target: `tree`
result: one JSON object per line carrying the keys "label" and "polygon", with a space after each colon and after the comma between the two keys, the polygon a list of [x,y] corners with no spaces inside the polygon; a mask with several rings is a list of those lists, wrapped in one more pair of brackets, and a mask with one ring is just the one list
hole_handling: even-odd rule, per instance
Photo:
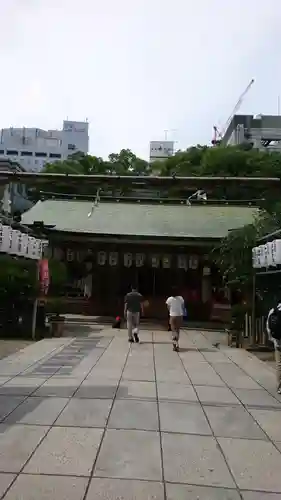
{"label": "tree", "polygon": [[113,153],[109,155],[108,160],[103,160],[102,158],[90,155],[86,155],[80,152],[70,155],[68,159],[63,161],[59,161],[45,165],[43,172],[50,173],[62,173],[88,175],[98,174],[105,175],[149,175],[151,171],[149,163],[137,157],[133,152],[128,149],[123,149],[117,154]]}

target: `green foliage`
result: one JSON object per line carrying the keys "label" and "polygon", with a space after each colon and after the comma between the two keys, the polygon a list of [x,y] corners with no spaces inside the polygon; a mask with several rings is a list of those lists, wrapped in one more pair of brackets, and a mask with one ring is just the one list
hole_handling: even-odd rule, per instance
{"label": "green foliage", "polygon": [[122,149],[119,154],[111,153],[107,161],[99,157],[88,155],[78,152],[72,155],[65,161],[60,161],[45,165],[43,172],[50,173],[62,173],[86,175],[100,174],[101,175],[149,175],[151,171],[149,163],[139,158],[128,149]]}
{"label": "green foliage", "polygon": [[9,297],[23,296],[26,298],[33,297],[36,295],[38,287],[37,284],[37,263],[33,260],[22,259],[10,256],[3,253],[0,257],[0,297],[5,298]]}
{"label": "green foliage", "polygon": [[245,288],[251,287],[252,277],[252,248],[256,245],[259,238],[279,228],[279,224],[281,212],[276,212],[271,214],[266,211],[261,210],[253,223],[238,229],[230,231],[228,235],[223,239],[218,248],[215,249],[215,260],[221,271],[224,278],[230,286],[238,287],[237,285],[241,286]]}

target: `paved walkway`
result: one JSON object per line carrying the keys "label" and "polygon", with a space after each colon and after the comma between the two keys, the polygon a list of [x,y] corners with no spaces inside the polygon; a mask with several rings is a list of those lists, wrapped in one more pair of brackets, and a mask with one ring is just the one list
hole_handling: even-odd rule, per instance
{"label": "paved walkway", "polygon": [[125,333],[107,328],[95,331],[87,337],[44,340],[0,361],[0,497],[9,500],[236,500],[281,500],[281,397],[276,396],[274,372],[262,362],[244,351],[226,348],[216,349],[207,339],[208,335],[193,331],[182,335],[182,349],[179,354],[172,352],[167,332],[143,332],[141,344],[129,348]]}

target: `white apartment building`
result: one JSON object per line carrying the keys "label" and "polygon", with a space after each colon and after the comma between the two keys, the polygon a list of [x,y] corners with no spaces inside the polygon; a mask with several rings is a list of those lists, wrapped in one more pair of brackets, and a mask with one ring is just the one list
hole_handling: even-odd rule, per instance
{"label": "white apartment building", "polygon": [[0,158],[18,162],[26,171],[41,171],[46,163],[67,159],[69,155],[79,151],[87,154],[89,149],[89,126],[88,122],[81,122],[64,120],[62,130],[43,130],[39,128],[3,128],[0,133]]}

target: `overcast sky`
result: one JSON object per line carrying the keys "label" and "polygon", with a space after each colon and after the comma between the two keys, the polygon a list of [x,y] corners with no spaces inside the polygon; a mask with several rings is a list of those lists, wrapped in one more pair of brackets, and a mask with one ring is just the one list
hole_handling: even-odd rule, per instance
{"label": "overcast sky", "polygon": [[0,39],[1,71],[0,86],[1,94],[0,127],[17,126],[34,126],[44,128],[60,128],[64,119],[83,120],[87,117],[90,123],[90,153],[104,157],[123,148],[130,148],[141,157],[148,158],[149,140],[164,140],[164,130],[169,129],[168,137],[177,141],[176,148],[183,148],[199,143],[205,144],[211,141],[213,124],[224,125],[240,95],[251,79],[255,77],[255,82],[240,108],[240,113],[273,114],[278,111],[278,96],[281,92],[281,0],[267,0],[267,4],[255,0],[1,0],[1,22]]}

